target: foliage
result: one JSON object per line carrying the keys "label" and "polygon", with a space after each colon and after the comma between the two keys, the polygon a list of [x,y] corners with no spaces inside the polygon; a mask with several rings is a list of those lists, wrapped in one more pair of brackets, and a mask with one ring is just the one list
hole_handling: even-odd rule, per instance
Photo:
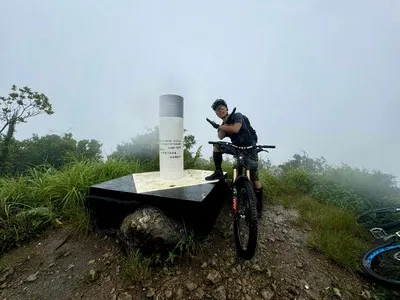
{"label": "foliage", "polygon": [[10,125],[14,120],[17,123],[26,123],[28,118],[33,117],[40,114],[45,113],[49,115],[53,114],[52,106],[50,102],[48,97],[43,93],[33,92],[30,88],[26,86],[22,88],[17,88],[16,84],[11,86],[11,93],[9,93],[8,97],[0,97],[0,120],[4,123],[0,130],[1,134],[9,124]]}
{"label": "foliage", "polygon": [[334,206],[348,209],[354,212],[359,212],[366,209],[376,207],[387,206],[393,204],[400,195],[400,189],[397,185],[395,176],[377,171],[369,171],[364,169],[354,168],[347,165],[343,165],[338,167],[329,166],[324,158],[317,159],[309,158],[306,154],[300,155],[295,153],[294,158],[279,166],[284,170],[284,179],[287,193],[295,191],[303,193],[309,193],[316,199]]}
{"label": "foliage", "polygon": [[14,140],[10,143],[10,155],[5,168],[6,173],[11,174],[9,175],[22,173],[33,167],[38,167],[42,165],[47,165],[59,169],[72,160],[92,159],[99,160],[102,158],[101,153],[102,144],[96,140],[83,139],[78,141],[74,139],[71,133],[67,133],[62,136],[53,134],[40,137],[35,133],[31,138],[20,141]]}
{"label": "foliage", "polygon": [[300,211],[299,222],[307,224],[311,226],[312,230],[308,239],[309,245],[318,251],[323,253],[332,260],[351,270],[360,270],[359,258],[365,249],[370,245],[368,237],[362,229],[356,222],[353,215],[350,211],[323,204],[308,196],[304,196],[297,199],[295,205]]}
{"label": "foliage", "polygon": [[148,129],[146,133],[137,135],[128,142],[123,142],[116,146],[116,151],[107,157],[110,159],[116,158],[130,161],[153,162],[156,158],[158,161],[159,147],[158,143],[159,137],[159,130],[157,126],[152,129]]}
{"label": "foliage", "polygon": [[[159,170],[159,129],[156,125],[153,129],[147,129],[147,132],[143,134],[139,134],[132,138],[130,142],[125,142],[117,145],[116,150],[107,158],[117,158],[129,161],[139,161],[146,166],[145,171],[154,171]],[[194,167],[196,162],[201,157],[201,145],[196,151],[194,155],[191,151],[195,144],[197,143],[193,135],[184,135],[183,142],[184,167],[185,169]],[[183,131],[187,133],[187,130]]]}
{"label": "foliage", "polygon": [[[184,135],[183,143],[184,149],[185,149],[189,151],[193,148],[193,146],[197,143],[194,136],[192,135]],[[184,131],[185,132],[187,132],[186,128]]]}
{"label": "foliage", "polygon": [[312,191],[312,195],[317,198],[333,203],[338,206],[352,210],[356,212],[362,210],[377,207],[384,205],[389,205],[390,199],[400,196],[400,190],[396,183],[395,176],[377,171],[369,171],[344,165],[344,166],[334,168],[332,167],[328,169],[322,174],[316,178]]}
{"label": "foliage", "polygon": [[293,192],[299,192],[305,194],[310,192],[312,188],[313,184],[311,174],[307,171],[304,169],[289,169],[285,174],[283,178],[286,187]]}
{"label": "foliage", "polygon": [[276,199],[281,197],[281,196],[289,193],[288,189],[285,187],[284,182],[282,178],[272,175],[268,170],[264,169],[260,169],[259,172],[259,177],[263,187],[263,191],[264,197],[268,202],[272,202]]}
{"label": "foliage", "polygon": [[4,122],[0,130],[0,136],[7,127],[7,132],[2,141],[0,151],[0,173],[4,173],[6,170],[6,165],[9,155],[10,145],[14,135],[16,125],[19,123],[26,123],[27,119],[38,115],[44,113],[49,115],[53,114],[52,107],[47,96],[42,93],[34,92],[28,87],[18,88],[15,84],[11,88],[11,93],[9,93],[8,97],[0,97],[0,121]]}
{"label": "foliage", "polygon": [[281,165],[279,166],[285,171],[296,169],[303,169],[310,172],[321,172],[327,168],[327,162],[325,158],[323,157],[315,159],[311,158],[310,159],[304,151],[302,155],[298,154],[294,154],[292,159]]}

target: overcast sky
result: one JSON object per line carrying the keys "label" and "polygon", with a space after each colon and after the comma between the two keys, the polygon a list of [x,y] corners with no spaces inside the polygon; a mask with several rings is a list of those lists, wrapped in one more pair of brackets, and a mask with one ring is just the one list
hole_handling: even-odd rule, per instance
{"label": "overcast sky", "polygon": [[185,128],[196,137],[206,157],[212,153],[207,141],[216,139],[216,132],[204,118],[218,119],[210,107],[215,98],[225,98],[228,104],[249,117],[258,133],[260,143],[277,145],[269,155],[273,163],[279,163],[304,150],[312,157],[325,156],[330,164],[346,163],[354,166],[380,170],[400,176],[400,82],[400,0],[313,1],[309,0],[243,1],[224,0],[204,1],[150,1],[121,1],[79,0],[62,1],[0,0],[1,7],[0,30],[0,95],[7,95],[12,84],[27,85],[49,96],[55,112],[52,116],[43,115],[17,127],[16,138],[29,138],[34,133],[41,134],[71,132],[76,139],[93,138],[102,141],[104,154],[110,154],[118,144],[158,124],[158,96],[165,93],[177,93],[184,97]]}

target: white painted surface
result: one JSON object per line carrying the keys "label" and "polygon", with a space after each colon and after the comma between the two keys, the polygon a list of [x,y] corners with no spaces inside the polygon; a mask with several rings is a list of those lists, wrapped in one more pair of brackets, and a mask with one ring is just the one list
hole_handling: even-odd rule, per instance
{"label": "white painted surface", "polygon": [[152,172],[138,173],[132,174],[134,182],[136,187],[137,193],[142,193],[154,191],[159,190],[190,186],[202,184],[213,183],[217,182],[219,180],[211,181],[206,181],[204,178],[209,175],[210,175],[214,172],[212,171],[190,169],[183,172],[184,176],[178,179],[171,180],[167,180],[160,177],[160,172]]}
{"label": "white painted surface", "polygon": [[162,179],[178,179],[184,177],[183,141],[184,131],[183,122],[183,118],[179,117],[159,117],[159,129],[160,161],[160,171],[158,176]]}

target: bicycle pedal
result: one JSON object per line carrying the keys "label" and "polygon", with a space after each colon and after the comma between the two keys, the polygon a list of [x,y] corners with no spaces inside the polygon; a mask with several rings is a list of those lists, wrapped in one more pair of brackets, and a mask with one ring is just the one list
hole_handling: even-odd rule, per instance
{"label": "bicycle pedal", "polygon": [[381,239],[386,237],[387,235],[385,231],[381,228],[374,228],[370,229],[370,231],[375,238],[377,239]]}

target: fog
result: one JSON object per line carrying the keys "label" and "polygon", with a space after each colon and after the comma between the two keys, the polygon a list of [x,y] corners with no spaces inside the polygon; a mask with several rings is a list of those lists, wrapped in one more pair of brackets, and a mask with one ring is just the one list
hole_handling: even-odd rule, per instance
{"label": "fog", "polygon": [[267,156],[273,163],[279,163],[304,150],[312,157],[324,156],[330,164],[345,164],[379,170],[400,176],[399,102],[400,88],[400,1],[394,1],[276,1],[108,1],[34,1],[2,0],[0,24],[0,95],[7,95],[12,84],[26,85],[49,96],[55,114],[38,116],[17,126],[16,139],[28,138],[34,133],[41,134],[71,132],[76,139],[93,138],[102,142],[104,154],[111,154],[116,146],[158,124],[158,97],[168,92],[184,96],[184,126],[203,148],[203,156],[210,157],[212,148],[206,141],[217,139],[216,131],[204,119],[218,120],[210,106],[216,98],[224,98],[230,107],[248,116],[258,134],[260,143],[277,145]]}

